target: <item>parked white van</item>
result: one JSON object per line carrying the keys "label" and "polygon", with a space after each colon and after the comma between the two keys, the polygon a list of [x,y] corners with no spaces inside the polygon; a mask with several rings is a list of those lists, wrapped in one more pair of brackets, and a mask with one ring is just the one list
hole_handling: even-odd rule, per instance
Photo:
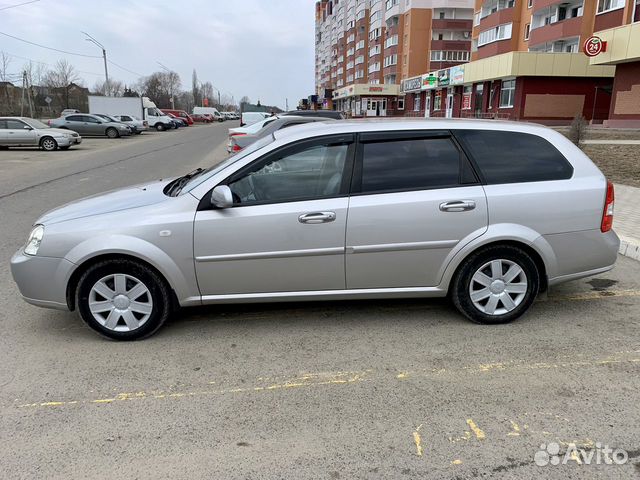
{"label": "parked white van", "polygon": [[267,112],[242,112],[240,125],[241,127],[248,126],[266,118],[272,115]]}

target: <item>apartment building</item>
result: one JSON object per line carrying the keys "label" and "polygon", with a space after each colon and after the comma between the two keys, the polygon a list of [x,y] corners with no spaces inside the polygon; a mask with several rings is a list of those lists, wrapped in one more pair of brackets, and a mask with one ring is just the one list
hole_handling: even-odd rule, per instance
{"label": "apartment building", "polygon": [[584,51],[585,42],[601,31],[633,22],[639,9],[639,0],[476,0],[473,26],[471,63],[465,67],[464,88],[472,101],[465,103],[469,111],[460,114],[472,116],[495,116],[505,118],[540,121],[550,124],[568,123],[578,113],[597,123],[608,119],[612,102],[613,78],[617,69],[611,68],[614,62],[600,61],[589,61]]}
{"label": "apartment building", "polygon": [[405,92],[401,92],[402,80],[430,70],[453,66],[469,61],[470,56],[473,13],[473,0],[321,0],[316,3],[316,94],[323,107],[344,110],[355,116],[374,116],[403,115],[405,110]]}

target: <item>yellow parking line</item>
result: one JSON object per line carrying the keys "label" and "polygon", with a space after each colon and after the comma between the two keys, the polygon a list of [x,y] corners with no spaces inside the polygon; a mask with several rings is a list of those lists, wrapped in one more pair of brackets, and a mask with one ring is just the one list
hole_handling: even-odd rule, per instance
{"label": "yellow parking line", "polygon": [[[398,382],[431,377],[464,377],[470,375],[490,375],[497,372],[527,370],[562,369],[574,367],[596,367],[614,364],[633,363],[640,363],[640,350],[627,350],[590,358],[581,355],[560,357],[554,362],[532,362],[525,360],[515,360],[495,363],[475,364],[451,368],[427,368],[411,371],[400,369],[390,372],[386,370],[375,372],[373,370],[308,373],[292,378],[266,378],[258,377],[252,385],[239,387],[215,388],[220,382],[206,382],[207,389],[187,391],[162,391],[164,390],[126,392],[97,398],[52,401],[18,404],[13,407],[24,408],[48,407],[52,408],[86,404],[112,404],[127,401],[150,399],[173,399],[198,396],[253,393],[326,386],[334,386],[355,384],[365,381],[375,381]],[[484,438],[484,432],[469,418],[467,422],[477,439]],[[518,424],[512,424],[514,436],[520,432]],[[416,429],[417,438],[420,439],[419,433]]]}
{"label": "yellow parking line", "polygon": [[419,432],[421,427],[422,427],[422,424],[420,424],[413,433],[414,442],[416,447],[416,452],[417,456],[422,456],[423,454],[423,450],[421,437]]}
{"label": "yellow parking line", "polygon": [[466,421],[468,425],[479,440],[485,439],[486,435],[485,435],[484,431],[479,428],[472,419],[468,418]]}

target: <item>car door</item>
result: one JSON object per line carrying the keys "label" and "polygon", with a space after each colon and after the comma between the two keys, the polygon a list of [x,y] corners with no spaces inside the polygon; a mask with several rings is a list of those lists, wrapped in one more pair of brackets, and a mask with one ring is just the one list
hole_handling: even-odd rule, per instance
{"label": "car door", "polygon": [[110,121],[100,117],[96,117],[88,115],[83,115],[84,124],[87,129],[88,134],[93,135],[105,135],[106,128],[104,124]]}
{"label": "car door", "polygon": [[0,146],[7,146],[8,144],[8,136],[6,126],[6,120],[4,119],[0,119]]}
{"label": "car door", "polygon": [[455,247],[481,235],[486,231],[488,223],[486,196],[468,160],[448,131],[412,131],[414,132],[373,133],[361,134],[356,157],[346,236],[346,281],[348,289],[365,288],[427,287],[439,285],[447,257]]}
{"label": "car door", "polygon": [[6,128],[5,132],[7,140],[6,141],[7,145],[14,146],[28,146],[37,144],[35,131],[25,123],[16,119],[6,119]]}
{"label": "car door", "polygon": [[[341,135],[302,141],[270,152],[233,174],[222,183],[228,185],[233,194],[234,204],[232,208],[216,209],[206,206],[196,213],[194,231],[194,251],[196,272],[203,300],[212,295],[264,293],[345,289],[344,242],[348,203],[348,193],[354,148],[354,135]],[[204,205],[209,203],[207,194]]]}
{"label": "car door", "polygon": [[88,125],[85,121],[83,115],[70,115],[64,118],[64,127],[68,129],[72,130],[82,135],[91,135],[89,130]]}

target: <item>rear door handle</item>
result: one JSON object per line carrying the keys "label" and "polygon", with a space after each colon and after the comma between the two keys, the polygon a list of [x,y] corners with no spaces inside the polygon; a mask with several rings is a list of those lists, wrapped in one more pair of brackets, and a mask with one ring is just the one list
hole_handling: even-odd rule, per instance
{"label": "rear door handle", "polygon": [[335,212],[327,211],[325,212],[316,212],[304,214],[299,216],[298,219],[300,223],[309,224],[316,224],[332,222],[337,218]]}
{"label": "rear door handle", "polygon": [[475,209],[476,205],[475,201],[469,200],[462,200],[458,201],[453,201],[441,203],[439,206],[439,209],[444,212],[458,212],[467,211]]}

